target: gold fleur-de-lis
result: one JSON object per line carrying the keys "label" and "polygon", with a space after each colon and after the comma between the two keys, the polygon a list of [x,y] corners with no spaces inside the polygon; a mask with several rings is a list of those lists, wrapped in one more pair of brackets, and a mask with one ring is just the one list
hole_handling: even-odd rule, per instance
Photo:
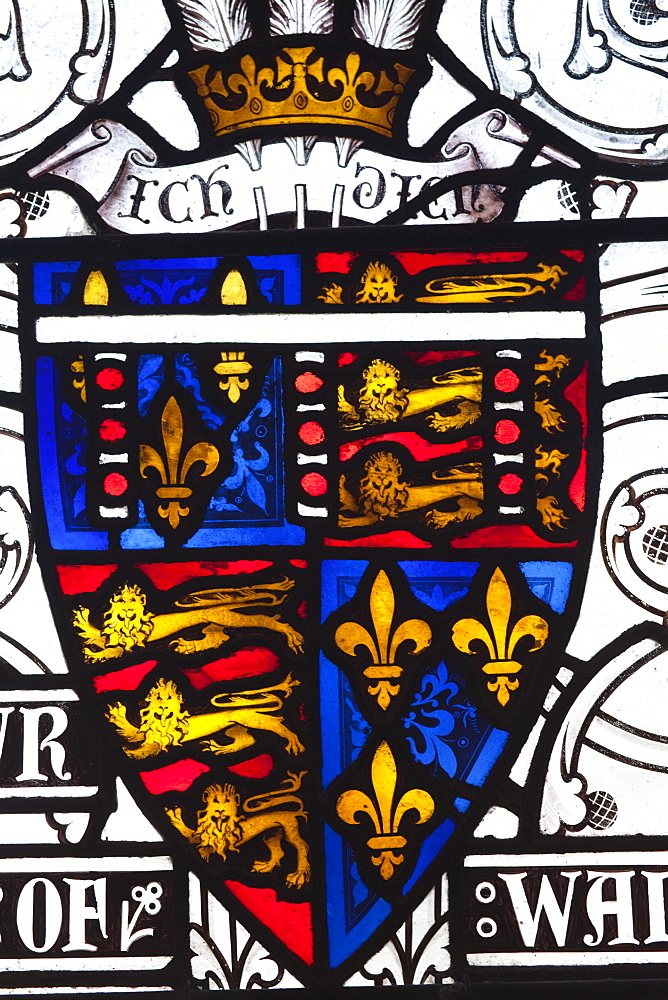
{"label": "gold fleur-de-lis", "polygon": [[226,380],[220,380],[219,387],[222,391],[226,392],[231,403],[236,403],[240,399],[241,393],[249,388],[251,382],[246,378],[239,378],[252,370],[252,364],[245,360],[245,352],[221,352],[221,361],[213,369],[216,374],[228,376]]}
{"label": "gold fleur-de-lis", "polygon": [[367,813],[376,833],[367,840],[367,847],[374,852],[371,858],[372,864],[379,868],[381,877],[387,881],[394,875],[396,868],[404,862],[404,855],[395,853],[406,846],[407,840],[399,831],[404,816],[413,809],[417,812],[417,819],[412,820],[415,825],[423,824],[431,818],[435,809],[435,803],[431,795],[425,790],[416,788],[406,791],[395,804],[395,795],[397,780],[397,765],[389,745],[383,740],[374,754],[370,771],[375,800],[359,789],[344,790],[336,802],[336,812],[343,822],[352,825],[359,825],[359,813]]}
{"label": "gold fleur-de-lis", "polygon": [[517,674],[524,665],[512,657],[520,638],[531,635],[535,643],[527,652],[533,652],[543,647],[548,637],[548,624],[542,617],[535,615],[522,616],[509,632],[512,603],[512,596],[504,573],[497,566],[490,580],[486,595],[486,605],[490,628],[475,618],[461,619],[454,624],[452,634],[454,644],[461,652],[472,654],[471,645],[472,640],[481,640],[487,648],[490,658],[481,668],[486,675],[495,675],[495,681],[488,681],[487,686],[491,692],[496,692],[497,700],[502,707],[509,703],[511,692],[519,688],[519,679],[510,680],[509,675]]}
{"label": "gold fleur-de-lis", "polygon": [[196,475],[203,477],[210,475],[218,466],[220,459],[218,449],[212,444],[205,442],[199,442],[191,446],[183,458],[181,457],[184,433],[182,411],[173,395],[167,400],[161,416],[161,431],[164,448],[164,458],[150,445],[140,444],[139,455],[140,471],[143,478],[147,478],[146,469],[155,468],[158,472],[163,485],[156,490],[156,496],[167,503],[158,505],[158,512],[161,517],[166,519],[173,530],[178,527],[181,518],[189,514],[190,508],[181,506],[180,500],[190,498],[194,492],[186,484],[186,480],[194,464],[201,461],[205,468]]}
{"label": "gold fleur-de-lis", "polygon": [[395,598],[392,585],[385,571],[380,569],[371,588],[369,605],[374,634],[357,622],[348,621],[338,627],[335,634],[335,641],[340,650],[355,657],[357,647],[361,645],[370,651],[373,663],[364,670],[364,676],[378,683],[367,688],[369,694],[377,699],[379,706],[385,711],[390,704],[391,698],[399,694],[400,684],[391,683],[401,677],[403,668],[395,662],[399,646],[406,640],[412,640],[414,647],[413,654],[423,651],[431,644],[432,630],[425,620],[415,619],[403,621],[396,628],[392,628],[395,611]]}

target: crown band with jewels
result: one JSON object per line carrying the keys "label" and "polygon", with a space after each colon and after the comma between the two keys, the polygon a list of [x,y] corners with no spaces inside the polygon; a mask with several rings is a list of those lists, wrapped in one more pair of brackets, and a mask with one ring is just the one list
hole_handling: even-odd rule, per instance
{"label": "crown band with jewels", "polygon": [[275,57],[274,66],[259,65],[251,54],[243,55],[232,70],[219,70],[209,64],[190,71],[189,75],[196,85],[199,96],[203,98],[217,136],[260,126],[357,126],[387,137],[392,137],[392,125],[398,100],[414,70],[392,60],[383,68],[365,68],[363,55],[356,51],[349,52],[344,59],[335,61],[319,54],[315,46],[283,47]]}

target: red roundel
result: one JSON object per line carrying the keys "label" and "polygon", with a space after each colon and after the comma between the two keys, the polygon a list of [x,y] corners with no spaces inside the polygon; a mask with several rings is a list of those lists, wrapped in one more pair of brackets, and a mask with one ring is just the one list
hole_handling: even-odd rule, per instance
{"label": "red roundel", "polygon": [[123,439],[127,432],[125,424],[119,420],[108,418],[103,421],[99,429],[99,434],[102,440],[109,442],[117,441]]}
{"label": "red roundel", "polygon": [[497,422],[495,430],[495,437],[496,441],[502,444],[510,444],[516,442],[520,435],[520,429],[514,421],[508,419],[504,419]]}
{"label": "red roundel", "polygon": [[494,379],[494,384],[496,389],[501,392],[508,393],[514,392],[520,384],[520,380],[516,373],[506,367],[497,373]]}
{"label": "red roundel", "polygon": [[310,370],[299,375],[295,380],[295,386],[299,392],[306,393],[311,393],[320,389],[323,384],[323,380]]}
{"label": "red roundel", "polygon": [[314,472],[310,472],[303,476],[301,483],[302,488],[311,496],[321,496],[327,491],[327,481],[320,473]]}
{"label": "red roundel", "polygon": [[104,368],[99,371],[96,377],[96,382],[102,389],[111,391],[120,388],[124,382],[124,375],[118,368]]}
{"label": "red roundel", "polygon": [[322,443],[325,439],[325,432],[321,425],[315,421],[308,421],[301,426],[298,432],[300,438],[306,445],[316,445]]}
{"label": "red roundel", "polygon": [[128,489],[128,481],[125,476],[117,472],[112,472],[107,475],[103,482],[103,486],[104,492],[111,496],[121,496]]}
{"label": "red roundel", "polygon": [[499,488],[503,493],[508,495],[517,494],[521,489],[523,485],[523,479],[512,472],[501,477],[499,481]]}

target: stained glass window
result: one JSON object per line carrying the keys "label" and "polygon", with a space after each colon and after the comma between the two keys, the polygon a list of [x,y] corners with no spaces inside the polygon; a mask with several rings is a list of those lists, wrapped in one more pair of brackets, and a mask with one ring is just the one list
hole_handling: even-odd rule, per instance
{"label": "stained glass window", "polygon": [[668,985],[667,725],[668,505],[665,312],[668,0],[570,0],[551,8],[526,0],[56,0],[46,6],[8,0],[0,5],[0,805],[0,995],[171,993],[279,989],[291,996],[364,996],[384,985],[406,996],[663,996]]}

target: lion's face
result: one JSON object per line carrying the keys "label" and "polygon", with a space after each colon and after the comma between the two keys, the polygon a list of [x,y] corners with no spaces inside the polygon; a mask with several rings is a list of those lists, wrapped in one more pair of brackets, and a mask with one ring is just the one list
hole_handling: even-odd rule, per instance
{"label": "lion's face", "polygon": [[124,585],[111,599],[109,608],[105,614],[103,631],[106,636],[110,646],[119,645],[128,650],[137,644],[143,644],[141,640],[150,633],[152,627],[150,623],[153,616],[145,611],[146,597],[136,586],[131,587]]}
{"label": "lion's face", "polygon": [[174,682],[161,678],[149,691],[145,700],[145,706],[140,712],[141,724],[140,729],[145,735],[147,741],[156,742],[165,747],[179,744],[187,729],[187,713],[182,710],[182,697]]}
{"label": "lion's face", "polygon": [[146,703],[150,706],[153,717],[158,720],[167,722],[181,716],[182,696],[173,682],[162,679],[148,692]]}
{"label": "lion's face", "polygon": [[381,422],[394,420],[400,417],[408,405],[407,390],[398,388],[401,374],[393,365],[376,358],[363,373],[365,384],[359,395],[359,405],[367,422]]}
{"label": "lion's face", "polygon": [[356,302],[361,303],[397,303],[404,295],[396,296],[396,288],[399,280],[386,265],[377,261],[369,264],[361,278],[361,285],[356,295]]}
{"label": "lion's face", "polygon": [[225,825],[231,819],[237,818],[240,801],[239,797],[232,786],[211,785],[204,791],[204,813],[207,819],[219,828]]}
{"label": "lion's face", "polygon": [[236,851],[242,836],[242,828],[238,813],[240,799],[233,786],[212,785],[207,788],[203,795],[204,808],[197,813],[198,829],[201,845],[211,847],[225,860],[228,850]]}
{"label": "lion's face", "polygon": [[397,458],[391,453],[379,452],[366,462],[365,467],[366,474],[360,483],[360,497],[362,509],[365,514],[373,513],[380,519],[396,516],[403,510],[408,499],[408,484],[402,481],[403,469]]}

